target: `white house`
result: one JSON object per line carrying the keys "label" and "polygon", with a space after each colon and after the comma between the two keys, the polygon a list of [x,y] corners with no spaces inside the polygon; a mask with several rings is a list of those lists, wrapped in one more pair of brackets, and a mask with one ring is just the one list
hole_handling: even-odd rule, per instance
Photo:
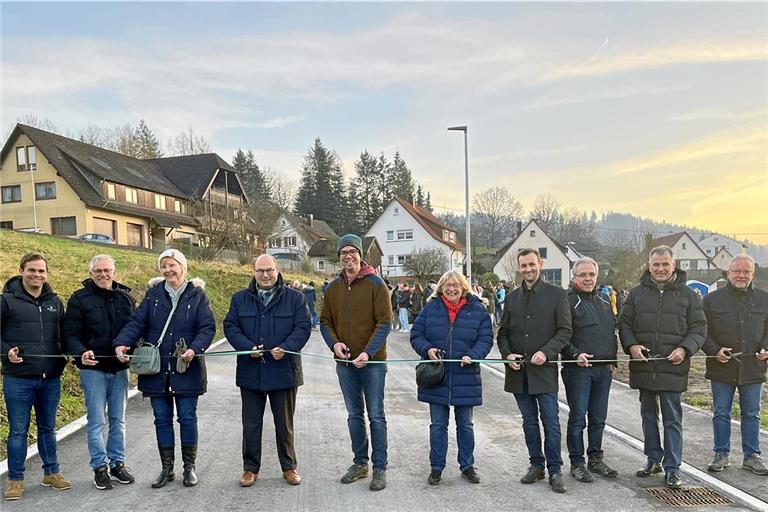
{"label": "white house", "polygon": [[708,257],[712,258],[716,256],[721,248],[725,248],[731,255],[741,254],[748,248],[747,245],[742,242],[718,233],[712,233],[702,237],[698,242],[698,244]]}
{"label": "white house", "polygon": [[382,251],[381,267],[383,277],[410,277],[402,270],[404,265],[414,250],[432,247],[437,247],[445,253],[451,269],[461,271],[464,260],[464,245],[458,239],[456,231],[442,223],[427,210],[400,198],[394,198],[365,235],[377,238]]}
{"label": "white house", "polygon": [[335,240],[339,237],[325,221],[314,219],[311,214],[307,219],[288,213],[282,213],[278,219],[274,230],[268,242],[267,253],[271,255],[291,268],[298,268],[306,257],[309,249],[316,241],[324,239]]}
{"label": "white house", "polygon": [[531,220],[521,230],[516,237],[502,247],[497,253],[498,259],[492,271],[504,281],[516,281],[517,255],[520,250],[526,248],[537,249],[543,261],[541,276],[544,281],[567,289],[572,279],[572,264],[583,256],[571,247],[563,244],[546,233],[535,220]]}
{"label": "white house", "polygon": [[655,247],[661,245],[666,245],[672,248],[677,267],[684,271],[693,270],[708,270],[717,268],[711,259],[699,245],[687,232],[683,231],[652,240],[651,247]]}
{"label": "white house", "polygon": [[[337,239],[322,239],[315,242],[310,248],[307,254],[313,269],[318,272],[329,274],[333,274],[339,272],[341,267],[337,257],[335,257]],[[362,259],[372,266],[381,275],[381,257],[382,251],[375,237],[366,237],[362,237],[363,245],[363,250]]]}
{"label": "white house", "polygon": [[720,247],[712,258],[712,263],[718,268],[722,270],[727,270],[730,262],[733,256],[726,247]]}

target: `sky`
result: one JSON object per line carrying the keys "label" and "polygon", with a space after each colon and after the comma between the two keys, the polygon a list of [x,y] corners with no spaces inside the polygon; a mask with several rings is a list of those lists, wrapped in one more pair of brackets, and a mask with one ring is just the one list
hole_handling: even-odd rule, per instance
{"label": "sky", "polygon": [[417,180],[430,191],[436,211],[464,211],[464,146],[461,132],[447,132],[446,127],[467,124],[471,194],[492,186],[504,186],[529,209],[538,194],[553,194],[563,205],[599,213],[617,211],[709,229],[768,244],[768,4],[619,3],[471,3],[2,3],[0,9],[3,131],[27,113],[48,119],[65,133],[75,133],[89,124],[110,127],[144,120],[163,142],[190,127],[208,140],[212,149],[230,162],[237,148],[253,149],[259,164],[298,180],[301,161],[316,136],[338,153],[349,177],[362,150],[391,156],[399,150]]}

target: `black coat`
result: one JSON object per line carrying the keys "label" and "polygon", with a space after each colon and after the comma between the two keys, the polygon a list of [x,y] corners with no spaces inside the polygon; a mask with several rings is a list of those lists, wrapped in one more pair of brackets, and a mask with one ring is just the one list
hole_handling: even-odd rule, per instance
{"label": "black coat", "polygon": [[529,394],[554,393],[558,392],[558,374],[556,362],[560,351],[566,346],[572,335],[570,308],[566,298],[565,290],[544,282],[540,278],[530,291],[525,291],[525,284],[507,295],[498,333],[498,345],[502,358],[514,353],[523,355],[528,362],[537,351],[543,351],[549,361],[541,366],[525,363],[521,369],[516,371],[505,365],[505,392],[522,393],[526,374],[528,379],[528,390]]}
{"label": "black coat", "polygon": [[640,344],[648,348],[651,357],[666,357],[679,347],[685,348],[686,358],[682,363],[675,365],[668,361],[629,362],[630,388],[656,391],[681,392],[686,391],[691,357],[702,347],[707,334],[707,325],[700,298],[694,291],[686,286],[686,273],[677,268],[671,279],[664,284],[660,291],[647,269],[641,277],[641,284],[632,289],[624,302],[620,320],[620,339],[625,352],[629,354],[629,347]]}
{"label": "black coat", "polygon": [[768,362],[755,359],[754,354],[762,349],[768,349],[768,292],[755,288],[751,285],[745,290],[740,290],[732,286],[729,281],[726,287],[709,294],[703,299],[703,305],[708,324],[706,340],[702,349],[708,355],[715,356],[723,346],[732,348],[734,353],[741,352],[744,357],[732,359],[726,363],[721,363],[713,358],[707,360],[705,377],[710,380],[735,384],[746,384],[766,381],[766,373]]}
{"label": "black coat", "polygon": [[[568,300],[571,312],[573,333],[569,343],[562,351],[563,359],[575,360],[579,354],[584,353],[592,354],[594,360],[613,360],[617,358],[618,342],[616,334],[616,324],[610,302],[597,292],[589,293],[581,292],[571,288],[568,294]],[[574,363],[568,363],[567,369],[581,368]]]}
{"label": "black coat", "polygon": [[[281,274],[276,285],[275,294],[265,308],[259,299],[256,282],[253,278],[248,288],[235,293],[232,297],[229,311],[223,323],[225,336],[232,347],[238,351],[252,350],[255,346],[263,345],[263,349],[270,350],[277,347],[294,352],[300,352],[309,339],[311,327],[304,294],[283,285]],[[275,360],[270,353],[264,352],[261,358],[254,358],[249,355],[237,355],[236,385],[247,390],[266,391],[295,388],[303,384],[301,356],[293,354],[286,354],[279,360]]]}
{"label": "black coat", "polygon": [[[43,355],[59,355],[63,353],[61,341],[61,327],[64,315],[64,304],[48,283],[44,283],[40,297],[34,298],[24,291],[21,276],[16,276],[6,281],[0,301],[0,339],[2,367],[2,374],[15,377],[44,378],[55,378],[60,377],[66,364],[66,358],[30,357],[36,354]],[[7,352],[14,347],[19,347],[23,362],[15,364],[8,361]]]}
{"label": "black coat", "polygon": [[112,342],[128,322],[135,308],[135,300],[131,297],[129,288],[115,281],[111,289],[102,289],[90,278],[83,282],[83,287],[72,294],[68,302],[63,327],[64,345],[68,353],[78,356],[91,349],[96,356],[113,356],[109,358],[99,359],[96,366],[86,366],[81,363],[80,357],[75,358],[75,363],[79,368],[114,373],[128,368],[128,363],[122,363],[116,359]]}

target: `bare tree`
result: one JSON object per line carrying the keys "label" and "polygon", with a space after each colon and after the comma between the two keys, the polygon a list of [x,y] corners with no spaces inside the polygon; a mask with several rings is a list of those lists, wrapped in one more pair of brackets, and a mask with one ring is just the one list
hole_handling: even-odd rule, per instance
{"label": "bare tree", "polygon": [[188,131],[181,132],[173,141],[169,140],[167,145],[168,147],[168,153],[172,156],[183,156],[201,154],[210,152],[210,147],[208,141],[202,136],[195,134],[193,128],[189,127]]}
{"label": "bare tree", "polygon": [[414,249],[406,260],[403,266],[404,272],[415,277],[420,282],[424,283],[430,278],[438,277],[448,270],[449,265],[447,255],[440,249],[436,247],[428,247],[420,249]]}
{"label": "bare tree", "polygon": [[278,171],[267,169],[264,174],[269,176],[271,186],[273,203],[278,207],[281,212],[288,211],[293,204],[298,188],[297,182],[288,178]]}
{"label": "bare tree", "polygon": [[501,279],[511,283],[516,283],[517,263],[517,255],[512,253],[512,251],[507,251],[507,253],[503,256],[499,262],[500,267],[500,271],[498,274]]}
{"label": "bare tree", "polygon": [[481,231],[485,236],[485,245],[490,248],[497,248],[507,239],[511,237],[516,221],[522,218],[523,210],[521,203],[512,196],[508,189],[501,187],[491,187],[475,194],[473,201],[473,209],[477,220],[481,226]]}
{"label": "bare tree", "polygon": [[561,205],[559,201],[553,196],[549,194],[539,194],[536,199],[532,210],[530,214],[531,219],[536,219],[539,225],[549,233],[559,219],[559,212]]}
{"label": "bare tree", "polygon": [[265,249],[269,239],[274,232],[276,223],[282,211],[274,202],[265,200],[260,200],[250,205],[250,210],[249,214],[252,227],[252,233],[255,237],[258,245],[262,251]]}

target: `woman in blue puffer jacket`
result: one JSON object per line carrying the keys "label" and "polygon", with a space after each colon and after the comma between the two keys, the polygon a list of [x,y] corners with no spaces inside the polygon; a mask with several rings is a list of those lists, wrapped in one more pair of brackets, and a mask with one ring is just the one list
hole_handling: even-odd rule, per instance
{"label": "woman in blue puffer jacket", "polygon": [[430,388],[418,387],[418,400],[430,403],[430,460],[431,470],[427,480],[430,485],[439,485],[446,462],[448,438],[447,430],[451,405],[453,409],[457,428],[458,461],[462,477],[472,483],[479,483],[480,479],[474,467],[474,433],[472,419],[474,407],[482,404],[482,386],[479,363],[470,361],[484,359],[493,346],[493,332],[490,318],[486,308],[478,297],[471,293],[470,285],[462,274],[456,271],[448,271],[440,279],[434,292],[416,319],[411,331],[410,344],[422,358],[438,359],[442,353],[444,359],[462,359],[461,363],[445,363],[445,378],[440,385]]}
{"label": "woman in blue puffer jacket", "polygon": [[159,346],[161,363],[159,374],[139,376],[138,387],[150,401],[154,414],[156,435],[162,466],[161,474],[152,484],[152,488],[160,488],[176,478],[173,471],[175,438],[173,427],[174,409],[180,425],[181,449],[184,466],[183,485],[189,487],[196,485],[195,465],[198,441],[197,422],[197,398],[208,390],[204,358],[194,356],[203,354],[210,345],[216,330],[215,321],[208,297],[204,291],[205,283],[199,279],[186,280],[187,260],[179,250],[168,249],[158,257],[158,268],[163,277],[150,279],[149,288],[138,308],[113,342],[119,360],[128,360],[126,353],[138,345],[140,339]]}

